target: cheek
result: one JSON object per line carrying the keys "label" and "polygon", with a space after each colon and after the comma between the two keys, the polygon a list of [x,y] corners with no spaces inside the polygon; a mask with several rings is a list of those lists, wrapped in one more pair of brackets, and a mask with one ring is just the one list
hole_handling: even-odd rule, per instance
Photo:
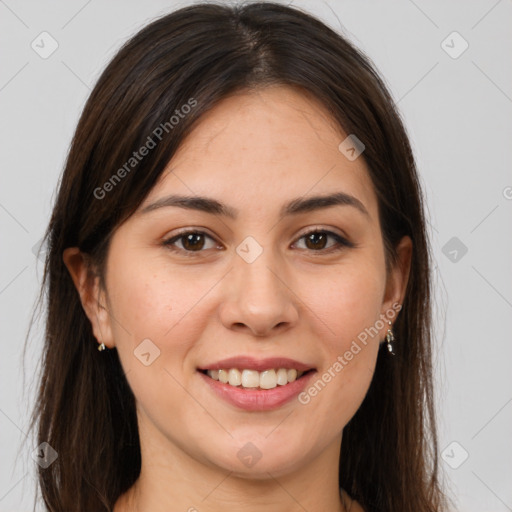
{"label": "cheek", "polygon": [[[378,331],[382,302],[385,285],[385,269],[377,263],[358,259],[357,264],[353,261],[332,274],[329,279],[317,277],[309,283],[310,292],[306,301],[321,320],[315,329],[316,333],[323,327],[319,340],[319,348],[323,353],[324,364],[304,397],[303,403],[310,401],[318,417],[337,418],[331,425],[335,429],[345,424],[357,410],[363,400],[372,379],[381,339]],[[314,280],[316,285],[312,286]]]}
{"label": "cheek", "polygon": [[[180,427],[173,419],[184,415],[191,406],[187,396],[189,369],[185,367],[188,353],[204,329],[198,314],[201,310],[201,299],[212,285],[207,279],[198,281],[183,273],[165,273],[160,262],[158,266],[147,257],[142,263],[133,258],[124,260],[120,257],[111,268],[107,285],[111,299],[111,322],[115,342],[124,372],[139,405],[155,425],[160,420],[165,421],[161,428],[179,432]],[[162,412],[162,403],[178,414],[171,418]],[[201,417],[201,409],[192,407],[196,416]]]}
{"label": "cheek", "polygon": [[[163,261],[146,257],[138,259],[131,256],[130,260],[119,257],[111,268],[107,285],[111,298],[113,336],[124,371],[135,395],[147,406],[152,402],[157,407],[158,401],[169,397],[159,397],[160,390],[182,398],[183,389],[176,383],[187,384],[192,373],[190,353],[202,337],[212,317],[212,312],[205,309],[210,291],[220,279],[212,272],[207,274],[199,269],[195,270],[190,267],[180,272],[167,270]],[[146,367],[144,359],[149,359],[150,365]],[[149,352],[150,356],[141,356]]]}
{"label": "cheek", "polygon": [[196,279],[185,272],[166,272],[162,262],[148,258],[132,258],[128,261],[120,258],[117,265],[113,265],[108,283],[112,306],[112,312],[115,318],[114,324],[125,328],[124,333],[117,329],[122,341],[126,336],[126,332],[130,332],[134,342],[147,338],[154,339],[156,344],[168,343],[177,337],[174,333],[183,329],[183,325],[187,324],[188,316],[202,296],[206,293],[211,286],[205,276],[200,279]]}
{"label": "cheek", "polygon": [[338,353],[343,352],[350,346],[351,341],[374,325],[379,318],[385,286],[385,277],[382,269],[374,265],[362,264],[356,265],[347,265],[342,267],[326,276],[313,278],[305,288],[311,290],[307,293],[305,302],[318,317],[321,321],[324,340],[329,351]]}

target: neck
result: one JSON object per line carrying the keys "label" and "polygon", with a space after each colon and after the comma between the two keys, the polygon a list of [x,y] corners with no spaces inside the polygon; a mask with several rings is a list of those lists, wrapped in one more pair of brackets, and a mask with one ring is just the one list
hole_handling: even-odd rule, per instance
{"label": "neck", "polygon": [[215,465],[209,460],[199,460],[181,449],[159,432],[150,431],[156,429],[150,422],[139,421],[139,431],[141,442],[141,471],[138,480],[116,503],[113,512],[139,512],[147,510],[154,512],[167,512],[172,509],[190,512],[223,512],[231,507],[239,512],[262,512],[270,509],[282,512],[292,512],[298,509],[310,512],[330,511],[335,512],[346,512],[341,500],[338,481],[339,456],[341,444],[341,435],[315,458],[305,460],[291,470],[279,472],[255,471],[250,477]]}

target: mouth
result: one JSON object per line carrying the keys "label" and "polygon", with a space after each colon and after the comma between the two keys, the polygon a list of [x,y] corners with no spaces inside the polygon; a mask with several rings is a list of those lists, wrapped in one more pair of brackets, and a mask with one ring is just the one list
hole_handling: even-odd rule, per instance
{"label": "mouth", "polygon": [[232,387],[247,390],[259,391],[270,390],[279,387],[284,387],[303,378],[315,371],[314,367],[307,370],[298,370],[295,368],[271,368],[261,371],[245,368],[222,368],[220,369],[199,369],[198,371],[213,380]]}
{"label": "mouth", "polygon": [[294,398],[302,392],[317,371],[313,365],[285,357],[269,357],[261,359],[246,355],[241,355],[206,364],[196,369],[199,375],[210,391],[215,395],[236,408],[254,412],[270,411],[291,403]]}
{"label": "mouth", "polygon": [[213,394],[237,409],[252,412],[261,412],[274,410],[292,402],[308,385],[316,372],[313,368],[301,370],[294,368],[286,368],[278,367],[268,368],[261,371],[243,367],[232,368],[198,369],[198,374]]}

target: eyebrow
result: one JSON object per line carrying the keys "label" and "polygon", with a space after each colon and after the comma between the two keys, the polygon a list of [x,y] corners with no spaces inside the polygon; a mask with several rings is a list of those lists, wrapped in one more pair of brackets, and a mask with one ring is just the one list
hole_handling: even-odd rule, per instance
{"label": "eyebrow", "polygon": [[[353,196],[343,192],[337,192],[332,194],[297,198],[289,202],[281,208],[280,215],[280,219],[288,216],[340,205],[353,207],[369,218],[370,216],[368,211],[360,200]],[[144,207],[141,211],[142,214],[156,210],[165,207],[178,207],[182,208],[202,211],[210,214],[219,215],[233,219],[237,218],[238,212],[237,210],[215,199],[202,196],[191,196],[169,195],[159,199],[152,203]]]}

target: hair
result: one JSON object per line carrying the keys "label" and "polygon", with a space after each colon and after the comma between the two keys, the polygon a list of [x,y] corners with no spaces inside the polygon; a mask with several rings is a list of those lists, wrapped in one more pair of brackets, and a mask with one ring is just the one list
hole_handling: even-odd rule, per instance
{"label": "hair", "polygon": [[[91,326],[62,257],[65,248],[75,246],[86,254],[104,286],[104,269],[112,233],[136,210],[156,183],[182,141],[207,111],[230,95],[277,85],[290,86],[318,100],[345,134],[355,134],[365,146],[363,157],[376,193],[387,271],[397,262],[396,246],[404,235],[413,241],[412,262],[403,306],[393,329],[398,342],[396,358],[387,355],[385,344],[381,344],[373,379],[362,405],[344,429],[339,466],[339,484],[369,512],[428,512],[445,510],[445,499],[440,483],[432,373],[431,250],[428,241],[423,197],[412,151],[401,117],[391,96],[368,57],[339,34],[308,13],[276,3],[264,2],[228,6],[209,2],[185,7],[152,21],[124,44],[102,73],[84,107],[69,150],[50,221],[44,237],[47,249],[41,293],[47,306],[42,365],[38,377],[37,401],[31,416],[30,430],[37,429],[37,443],[48,442],[59,456],[47,469],[38,468],[38,486],[49,511],[111,511],[118,497],[133,485],[140,473],[141,460],[135,401],[115,349],[98,353]],[[151,140],[155,144],[145,157],[133,162],[134,153]]]}

